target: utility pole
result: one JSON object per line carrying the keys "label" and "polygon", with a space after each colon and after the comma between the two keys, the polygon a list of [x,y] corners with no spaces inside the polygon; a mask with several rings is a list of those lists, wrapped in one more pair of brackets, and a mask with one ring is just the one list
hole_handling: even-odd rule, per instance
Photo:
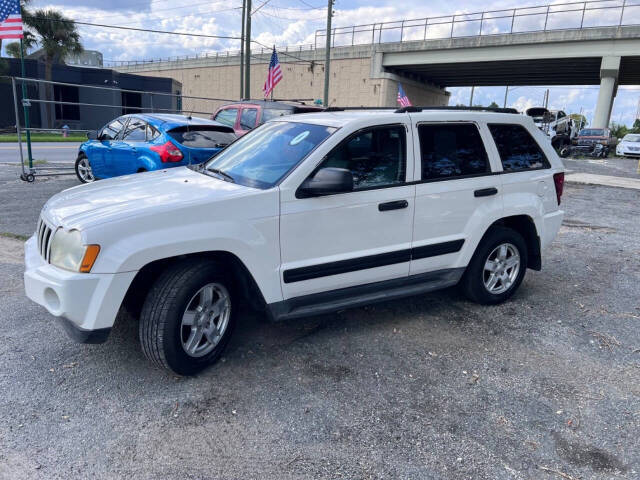
{"label": "utility pole", "polygon": [[469,105],[471,108],[473,105],[473,101],[475,86],[472,86],[471,89],[471,91]]}
{"label": "utility pole", "polygon": [[243,0],[242,13],[242,19],[240,47],[240,100],[244,99],[244,52],[245,30],[246,4],[247,0]]}
{"label": "utility pole", "polygon": [[330,71],[330,56],[331,42],[332,26],[333,6],[334,0],[328,0],[327,13],[326,35],[325,58],[325,64],[324,93],[323,102],[325,107],[329,107],[329,93]]}
{"label": "utility pole", "polygon": [[506,86],[505,91],[504,99],[503,108],[506,108],[507,103],[507,99],[509,90],[509,86]]}
{"label": "utility pole", "polygon": [[245,72],[244,79],[245,83],[244,94],[244,98],[249,99],[251,98],[250,87],[251,45],[251,16],[252,0],[246,0],[246,17],[245,40],[245,53],[244,57],[245,63]]}
{"label": "utility pole", "polygon": [[546,108],[548,107],[549,93],[549,89],[546,89],[545,92],[543,103],[544,108]]}

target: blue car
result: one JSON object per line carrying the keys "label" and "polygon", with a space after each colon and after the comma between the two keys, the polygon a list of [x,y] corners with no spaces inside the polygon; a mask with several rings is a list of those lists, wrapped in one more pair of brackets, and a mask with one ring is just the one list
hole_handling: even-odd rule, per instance
{"label": "blue car", "polygon": [[233,128],[211,120],[175,114],[130,114],[117,118],[98,131],[89,132],[87,136],[89,140],[81,144],[75,166],[77,177],[82,183],[145,171],[149,171],[204,162],[236,139]]}

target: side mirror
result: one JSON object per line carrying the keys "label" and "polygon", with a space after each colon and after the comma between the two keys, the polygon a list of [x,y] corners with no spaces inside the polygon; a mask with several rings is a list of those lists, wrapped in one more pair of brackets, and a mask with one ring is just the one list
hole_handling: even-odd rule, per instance
{"label": "side mirror", "polygon": [[86,133],[87,139],[92,140],[97,140],[98,138],[98,132],[95,130],[91,130]]}
{"label": "side mirror", "polygon": [[341,168],[326,167],[321,169],[312,177],[305,180],[296,192],[296,198],[306,198],[333,194],[344,193],[353,191],[353,176],[350,170]]}

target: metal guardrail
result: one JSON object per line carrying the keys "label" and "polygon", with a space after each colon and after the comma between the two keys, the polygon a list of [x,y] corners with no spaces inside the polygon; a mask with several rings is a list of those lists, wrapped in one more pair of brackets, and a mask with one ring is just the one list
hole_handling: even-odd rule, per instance
{"label": "metal guardrail", "polygon": [[[640,25],[640,0],[589,0],[580,2],[573,2],[467,13],[347,26],[333,28],[331,32],[331,47],[377,44],[395,42],[405,42],[435,39],[473,37],[565,30],[581,30],[602,27],[615,27]],[[225,51],[147,60],[115,61],[104,62],[106,66],[142,66],[155,63],[203,59],[225,62],[231,57],[240,56],[240,50]],[[278,51],[286,53],[313,51],[325,48],[326,30],[316,30],[313,44],[277,46]],[[252,54],[261,55],[270,54],[271,50],[267,48],[252,49]]]}
{"label": "metal guardrail", "polygon": [[[416,41],[434,39],[472,37],[539,32],[558,30],[579,30],[610,26],[618,27],[623,26],[640,25],[640,0],[589,0],[588,1],[515,8],[468,13],[359,25],[332,29],[332,46]],[[317,30],[315,34],[315,45],[326,43],[326,31]]]}

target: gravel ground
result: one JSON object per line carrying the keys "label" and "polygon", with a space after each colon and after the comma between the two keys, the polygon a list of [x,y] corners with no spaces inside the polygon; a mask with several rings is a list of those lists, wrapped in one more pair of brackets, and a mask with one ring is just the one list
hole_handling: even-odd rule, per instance
{"label": "gravel ground", "polygon": [[[238,329],[223,361],[195,378],[178,378],[152,367],[141,355],[135,321],[120,318],[107,344],[90,346],[72,343],[45,310],[24,298],[18,240],[0,238],[0,478],[21,479],[129,478],[134,479],[287,479],[299,478],[356,479],[639,479],[640,473],[640,205],[637,191],[598,186],[567,184],[563,204],[567,212],[564,226],[544,259],[543,272],[530,272],[513,300],[492,308],[467,303],[454,289],[303,320],[272,324],[248,317]],[[33,230],[40,207],[49,195],[76,181],[57,179],[26,185],[11,179],[11,171],[0,168],[0,231],[26,235]]]}

